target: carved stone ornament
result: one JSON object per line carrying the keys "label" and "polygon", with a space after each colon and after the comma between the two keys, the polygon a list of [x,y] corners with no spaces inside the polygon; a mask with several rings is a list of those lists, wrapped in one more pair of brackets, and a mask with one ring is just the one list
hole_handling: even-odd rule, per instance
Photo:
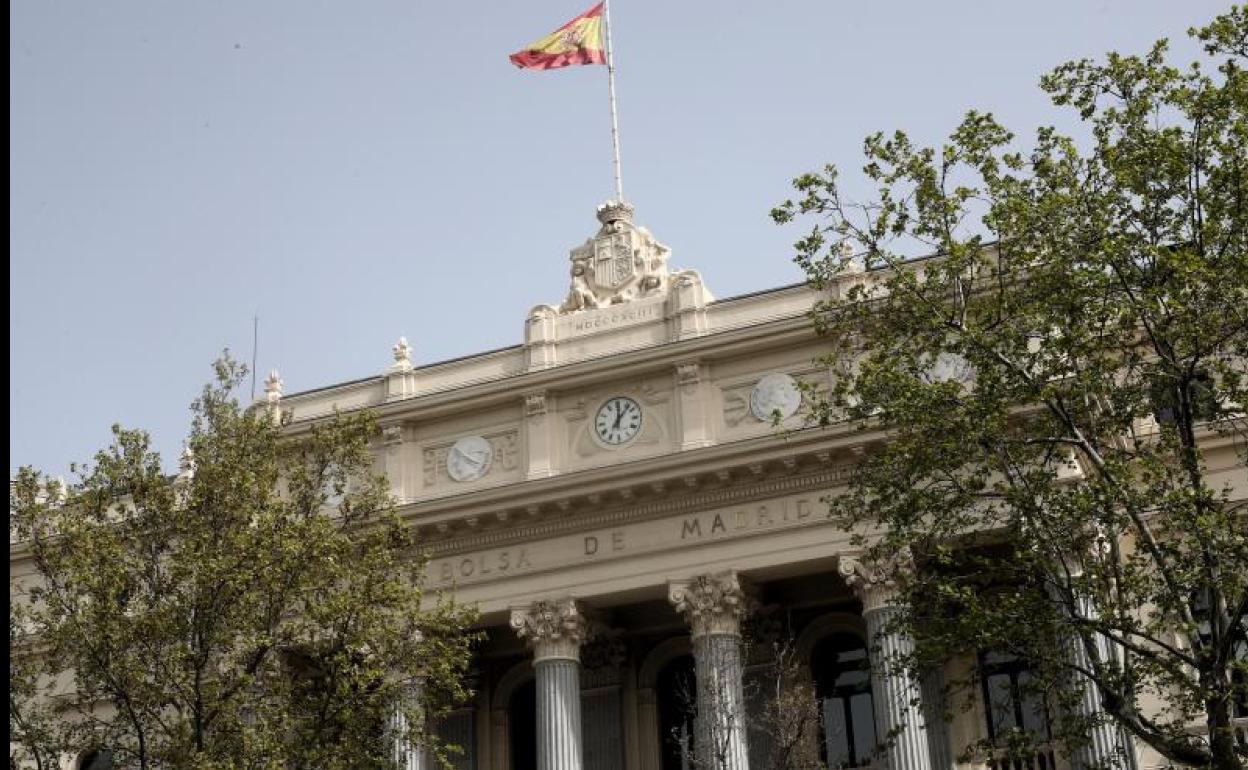
{"label": "carved stone ornament", "polygon": [[540,600],[525,608],[512,609],[510,625],[520,638],[528,642],[534,653],[534,662],[559,658],[579,661],[581,644],[589,637],[589,622],[578,602],[572,599]]}
{"label": "carved stone ornament", "polygon": [[264,382],[264,391],[266,395],[266,401],[271,404],[275,404],[279,402],[282,396],[283,386],[283,381],[280,376],[278,370],[272,369]]}
{"label": "carved stone ornament", "polygon": [[837,568],[841,576],[862,602],[864,615],[870,612],[885,609],[894,603],[898,592],[897,576],[899,572],[913,567],[913,560],[909,547],[903,547],[886,559],[876,560],[869,560],[862,554],[844,554],[839,557]]}
{"label": "carved stone ornament", "polygon": [[669,276],[667,264],[671,249],[656,241],[648,230],[633,223],[634,208],[624,201],[610,201],[598,207],[597,216],[601,224],[598,234],[571,252],[571,284],[569,294],[558,310],[563,314],[601,308],[664,292],[668,287]]}
{"label": "carved stone ornament", "polygon": [[714,575],[700,575],[689,581],[674,582],[669,585],[669,600],[685,618],[694,637],[713,634],[740,635],[741,620],[753,609],[753,599],[746,594],[735,572],[730,571]]}
{"label": "carved stone ornament", "polygon": [[384,445],[391,446],[401,444],[403,440],[403,428],[401,424],[382,425],[381,432]]}
{"label": "carved stone ornament", "polygon": [[411,359],[411,351],[412,349],[405,336],[401,336],[392,348],[394,362],[390,368],[393,371],[399,371],[404,372],[413,370],[413,365]]}
{"label": "carved stone ornament", "polygon": [[688,386],[696,385],[700,382],[701,376],[701,368],[700,363],[696,362],[682,362],[677,364],[677,379],[679,384],[683,386]]}
{"label": "carved stone ornament", "polygon": [[547,408],[546,394],[541,391],[536,393],[530,393],[525,395],[525,411],[527,416],[532,417],[538,417],[546,414]]}

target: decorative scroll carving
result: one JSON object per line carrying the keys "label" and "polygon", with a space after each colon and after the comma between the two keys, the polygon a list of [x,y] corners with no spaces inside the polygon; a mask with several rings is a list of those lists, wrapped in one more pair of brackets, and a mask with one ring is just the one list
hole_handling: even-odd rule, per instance
{"label": "decorative scroll carving", "polygon": [[598,207],[597,216],[602,226],[595,236],[571,252],[571,282],[569,294],[558,310],[564,314],[605,307],[666,291],[669,283],[668,260],[670,249],[657,241],[648,230],[633,223],[634,207],[622,201],[612,201]]}
{"label": "decorative scroll carving", "polygon": [[838,572],[863,603],[863,614],[887,608],[895,599],[898,589],[897,576],[903,570],[912,569],[913,559],[909,548],[903,548],[885,559],[871,560],[867,559],[864,554],[843,554],[838,559]]}
{"label": "decorative scroll carving", "polygon": [[572,598],[556,600],[539,600],[525,608],[512,609],[510,625],[520,638],[526,641],[533,650],[535,662],[558,658],[580,660],[580,646],[589,636],[589,622],[579,604]]}
{"label": "decorative scroll carving", "polygon": [[685,618],[691,629],[693,637],[713,634],[740,635],[741,620],[752,610],[754,603],[744,590],[735,572],[730,571],[714,575],[700,575],[687,582],[674,582],[669,585],[669,600]]}

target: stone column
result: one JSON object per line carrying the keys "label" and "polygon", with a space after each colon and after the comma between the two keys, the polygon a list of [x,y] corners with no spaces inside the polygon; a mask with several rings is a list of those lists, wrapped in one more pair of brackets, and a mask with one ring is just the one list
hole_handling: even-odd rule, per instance
{"label": "stone column", "polygon": [[[1101,715],[1090,733],[1088,743],[1073,751],[1070,758],[1073,770],[1133,770],[1137,767],[1132,740],[1116,724]],[[1082,717],[1094,719],[1100,715],[1101,707],[1100,695],[1094,682],[1077,672],[1080,694],[1079,711]],[[1079,634],[1071,634],[1071,662],[1078,668],[1091,670],[1092,659]],[[1097,617],[1096,605],[1090,597],[1076,597],[1077,610],[1082,617],[1093,619]],[[1100,637],[1095,640],[1099,659],[1107,662],[1113,660],[1114,652],[1105,638]]]}
{"label": "stone column", "polygon": [[579,673],[580,665],[580,647],[587,635],[587,622],[579,604],[570,598],[556,601],[538,601],[526,608],[512,610],[510,624],[519,636],[528,642],[534,654],[537,706],[537,770],[582,770],[581,710]]}
{"label": "stone column", "polygon": [[909,560],[907,553],[886,564],[868,562],[857,556],[841,556],[837,570],[862,601],[872,657],[872,684],[877,736],[884,742],[883,751],[887,770],[926,770],[933,767],[922,707],[920,683],[904,666],[896,665],[899,658],[913,653],[914,643],[910,636],[890,627],[902,609],[896,605],[897,588],[894,578],[896,571]]}
{"label": "stone column", "polygon": [[751,604],[734,572],[713,575],[701,575],[688,582],[674,582],[669,585],[669,599],[689,623],[695,662],[697,697],[697,715],[695,723],[695,755],[700,767],[706,770],[749,770],[740,625]]}
{"label": "stone column", "polygon": [[424,770],[424,748],[410,740],[410,727],[409,716],[414,712],[419,715],[423,690],[421,684],[417,683],[406,686],[393,706],[390,714],[388,728],[392,759],[400,770]]}
{"label": "stone column", "polygon": [[939,668],[932,668],[924,673],[920,680],[922,699],[922,706],[928,738],[929,752],[934,768],[941,770],[950,770],[953,766],[953,756],[950,743],[949,725],[945,717],[945,681],[943,673]]}

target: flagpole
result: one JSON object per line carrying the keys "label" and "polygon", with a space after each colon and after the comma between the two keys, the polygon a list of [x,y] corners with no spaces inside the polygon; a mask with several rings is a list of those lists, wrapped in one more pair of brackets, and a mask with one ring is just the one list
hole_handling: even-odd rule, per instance
{"label": "flagpole", "polygon": [[613,47],[611,43],[611,27],[609,9],[609,0],[604,0],[604,15],[606,39],[606,52],[610,100],[614,174],[616,199],[620,202],[624,201],[622,189],[619,139],[615,84],[615,73],[613,55]]}

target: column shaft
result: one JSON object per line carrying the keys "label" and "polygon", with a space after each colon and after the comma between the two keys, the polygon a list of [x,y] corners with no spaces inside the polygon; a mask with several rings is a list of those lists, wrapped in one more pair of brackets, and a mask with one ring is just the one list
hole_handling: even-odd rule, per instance
{"label": "column shaft", "polygon": [[698,714],[695,723],[695,755],[701,767],[711,770],[749,770],[746,734],[746,718],[740,636],[725,634],[705,634],[693,637],[693,648],[697,681]]}
{"label": "column shaft", "polygon": [[581,745],[581,707],[580,700],[579,661],[565,658],[552,658],[535,662],[537,698],[537,748],[538,770],[582,770]]}
{"label": "column shaft", "polygon": [[929,751],[934,768],[941,770],[951,770],[953,761],[949,733],[949,726],[945,720],[944,695],[944,677],[938,667],[926,672],[921,679],[922,702],[925,725],[928,736]]}
{"label": "column shaft", "polygon": [[913,641],[908,635],[887,630],[888,621],[900,610],[885,605],[864,612],[873,654],[879,656],[873,662],[873,699],[878,737],[886,742],[884,753],[888,770],[927,770],[932,767],[928,738],[921,706],[921,695],[918,681],[902,666],[894,665],[900,656],[909,656],[913,651]]}
{"label": "column shaft", "polygon": [[411,687],[406,690],[393,706],[388,721],[388,733],[390,741],[392,759],[401,770],[423,770],[424,761],[424,748],[410,740],[408,715],[414,709],[418,710],[421,693],[419,687]]}
{"label": "column shaft", "polygon": [[[1117,770],[1135,770],[1136,763],[1131,740],[1113,721],[1103,718],[1097,721],[1090,734],[1088,743],[1077,748],[1070,757],[1074,770],[1099,770],[1103,768]],[[1084,717],[1095,718],[1101,711],[1100,695],[1094,682],[1077,672],[1080,690],[1079,712]],[[1091,656],[1078,635],[1072,634],[1070,644],[1072,661],[1075,666],[1086,669],[1092,669]],[[1083,617],[1095,618],[1098,610],[1090,597],[1077,598],[1079,612]],[[1096,638],[1097,657],[1107,662],[1112,659],[1113,651],[1105,638]]]}

